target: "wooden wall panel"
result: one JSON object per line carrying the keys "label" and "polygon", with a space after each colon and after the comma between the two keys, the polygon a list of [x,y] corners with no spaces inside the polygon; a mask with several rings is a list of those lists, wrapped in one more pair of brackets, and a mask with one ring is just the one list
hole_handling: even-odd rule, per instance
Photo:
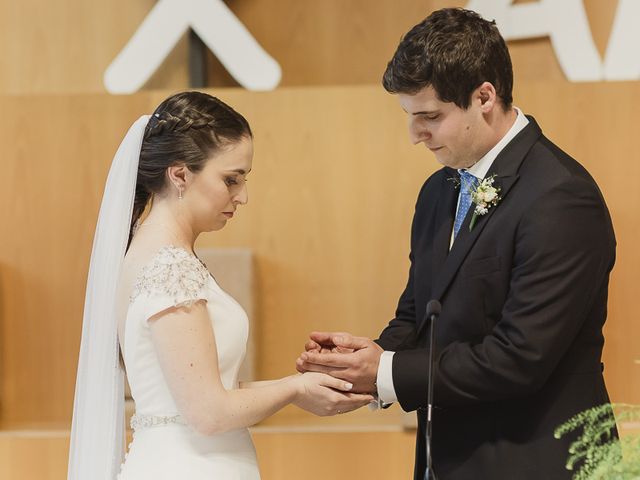
{"label": "wooden wall panel", "polygon": [[[404,116],[395,99],[378,87],[284,88],[272,93],[254,94],[239,90],[214,91],[248,117],[255,132],[255,161],[249,184],[250,201],[223,231],[201,237],[199,247],[249,247],[255,255],[258,369],[260,379],[289,375],[309,331],[316,329],[345,330],[374,337],[391,317],[406,279],[409,227],[416,195],[424,179],[438,167],[431,154],[422,147],[409,145]],[[97,210],[111,157],[128,126],[141,113],[150,111],[169,92],[151,92],[123,98],[104,95],[0,97],[0,141],[2,145],[3,186],[0,190],[0,334],[1,417],[6,426],[68,422],[71,414],[85,281]],[[599,182],[610,206],[618,235],[618,260],[611,284],[610,317],[607,329],[606,374],[614,401],[640,402],[638,370],[640,327],[635,319],[636,273],[640,268],[640,257],[633,237],[639,226],[640,191],[627,183],[640,174],[640,158],[634,146],[637,107],[640,103],[640,83],[571,85],[543,82],[517,85],[515,104],[537,117],[547,135],[584,164]],[[294,409],[288,409],[285,416],[305,419]]]}
{"label": "wooden wall panel", "polygon": [[[266,0],[254,1],[235,0],[226,2],[260,42],[281,64],[283,71],[282,85],[312,85],[379,84],[386,65],[393,54],[402,35],[436,9],[455,6],[464,7],[469,3],[463,0],[401,0],[393,2],[372,2],[368,0],[326,0],[319,2],[308,0]],[[538,39],[509,42],[517,82],[541,80],[566,82],[548,37]],[[598,0],[584,0],[594,39],[601,54],[605,51],[617,3]],[[232,86],[237,84],[210,53],[208,59],[210,86]],[[532,0],[514,0],[514,4],[527,3]]]}
{"label": "wooden wall panel", "polygon": [[57,432],[41,432],[34,434],[19,432],[0,432],[0,478],[10,480],[63,480],[67,478],[69,442],[69,431],[59,431]]}
{"label": "wooden wall panel", "polygon": [[[24,94],[104,92],[102,77],[107,67],[124,46],[155,3],[155,0],[111,0],[107,2],[87,2],[80,0],[57,0],[53,2],[41,0],[26,0],[20,1],[0,0],[0,94]],[[185,88],[188,84],[188,43],[185,35],[163,65],[149,81],[144,88]]]}
{"label": "wooden wall panel", "polygon": [[139,113],[147,110],[148,101],[141,97],[1,97],[0,108],[3,112],[0,135],[1,143],[12,146],[4,151],[2,161],[5,184],[1,197],[0,215],[3,231],[0,242],[0,294],[2,310],[0,314],[2,369],[2,419],[14,422],[48,422],[70,418],[79,341],[84,289],[97,213],[109,164],[108,158],[117,146],[128,125]]}
{"label": "wooden wall panel", "polygon": [[[434,10],[442,7],[467,5],[465,0],[401,0],[394,2],[361,0],[226,0],[227,4],[265,49],[281,64],[283,71],[282,86],[379,84],[382,73],[400,38],[408,29]],[[103,92],[102,77],[105,69],[125,44],[156,2],[152,0],[89,2],[78,0],[59,0],[55,2],[40,0],[0,0],[0,94],[62,93],[66,94]],[[510,43],[517,80],[522,82],[543,79],[547,81],[565,81],[548,38]],[[145,88],[186,88],[188,84],[188,44],[184,38],[175,50]],[[617,3],[598,0],[584,0],[596,43],[601,53],[605,51]],[[210,52],[207,56],[209,85],[213,87],[238,85]]]}
{"label": "wooden wall panel", "polygon": [[[302,345],[282,341],[315,329],[342,329],[374,337],[391,315],[406,278],[408,225],[416,193],[423,179],[437,167],[429,152],[420,147],[409,147],[402,113],[393,97],[384,95],[379,87],[322,89],[322,100],[296,100],[297,93],[315,91],[311,89],[292,90],[279,106],[287,111],[293,103],[304,104],[303,111],[315,112],[308,120],[283,114],[278,121],[280,134],[269,138],[287,138],[286,144],[260,146],[260,132],[256,141],[255,182],[250,184],[252,198],[259,198],[242,211],[237,223],[248,221],[249,232],[232,227],[202,241],[225,245],[243,244],[250,238],[258,260],[258,310],[261,314],[262,358],[271,360],[263,365],[262,378],[286,374]],[[618,240],[618,261],[612,278],[610,308],[605,355],[607,379],[614,401],[640,402],[639,368],[640,350],[632,339],[640,337],[640,328],[634,317],[633,300],[637,290],[635,276],[640,264],[640,257],[634,247],[633,233],[639,226],[640,189],[625,187],[625,179],[640,175],[640,155],[634,145],[636,125],[633,112],[640,106],[640,83],[598,84],[570,84],[563,82],[531,82],[516,85],[516,105],[537,117],[546,134],[588,168],[603,190],[612,213]],[[277,164],[284,158],[291,158],[304,151],[303,166],[287,165],[296,183],[302,182],[303,195],[286,195],[285,185],[271,193],[262,190],[261,163]],[[303,218],[306,227],[290,231],[292,218],[298,226]],[[331,126],[331,133],[318,134],[318,125]],[[262,208],[273,205],[275,209],[263,215]],[[268,220],[269,224],[257,229],[256,223]],[[285,318],[299,319],[285,325]],[[278,232],[290,232],[274,239]],[[295,127],[297,135],[289,134]]]}

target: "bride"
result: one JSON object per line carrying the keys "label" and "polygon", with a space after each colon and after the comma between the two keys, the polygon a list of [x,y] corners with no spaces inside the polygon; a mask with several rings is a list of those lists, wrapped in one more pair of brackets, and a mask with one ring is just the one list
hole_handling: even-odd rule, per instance
{"label": "bride", "polygon": [[[218,284],[194,252],[194,244],[200,233],[221,230],[248,200],[246,181],[252,165],[253,150],[251,129],[243,116],[218,99],[200,92],[184,92],[164,100],[150,117],[142,117],[131,127],[114,158],[105,189],[96,230],[87,287],[72,429],[68,479],[73,480],[154,480],[186,478],[194,480],[259,478],[255,451],[247,428],[291,403],[321,416],[350,411],[369,403],[373,397],[349,392],[352,385],[324,374],[308,373],[265,382],[239,383],[237,376],[245,351],[249,325],[244,311]],[[124,409],[123,374],[120,351],[137,410],[131,422],[135,434],[126,459],[122,465]]]}

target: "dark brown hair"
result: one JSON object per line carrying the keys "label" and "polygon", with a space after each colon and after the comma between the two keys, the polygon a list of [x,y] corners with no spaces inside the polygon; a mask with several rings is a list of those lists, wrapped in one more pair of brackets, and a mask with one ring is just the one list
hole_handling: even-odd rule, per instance
{"label": "dark brown hair", "polygon": [[440,99],[445,102],[452,102],[462,109],[469,108],[472,92],[486,81],[493,84],[505,110],[511,107],[512,101],[513,75],[510,56],[505,43],[496,26],[495,21],[487,21],[475,12],[459,8],[446,8],[434,12],[408,32],[401,41],[383,76],[383,87],[391,93],[415,94],[426,86],[432,86]]}
{"label": "dark brown hair", "polygon": [[143,212],[152,194],[161,192],[166,186],[166,169],[175,165],[184,165],[191,171],[196,173],[202,170],[207,160],[219,150],[244,138],[252,138],[252,133],[249,125],[244,117],[222,101],[205,93],[191,91],[176,94],[166,99],[157,107],[146,126],[140,154],[133,211],[130,229],[129,242],[130,244],[135,224]]}

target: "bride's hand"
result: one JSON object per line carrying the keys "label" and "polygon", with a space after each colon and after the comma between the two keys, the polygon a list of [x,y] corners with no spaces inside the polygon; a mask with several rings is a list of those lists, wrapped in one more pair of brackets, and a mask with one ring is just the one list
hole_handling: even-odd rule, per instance
{"label": "bride's hand", "polygon": [[298,407],[320,416],[328,416],[353,411],[375,400],[371,395],[350,393],[353,386],[347,382],[321,373],[309,372],[292,377],[292,381],[296,383],[297,393],[293,403]]}

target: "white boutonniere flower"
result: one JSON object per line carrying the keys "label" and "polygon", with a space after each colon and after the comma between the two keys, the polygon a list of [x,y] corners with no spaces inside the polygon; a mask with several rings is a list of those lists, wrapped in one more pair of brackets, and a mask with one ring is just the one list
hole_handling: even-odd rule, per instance
{"label": "white boutonniere flower", "polygon": [[500,187],[493,185],[495,180],[496,175],[495,174],[482,180],[474,188],[470,190],[471,199],[475,207],[469,227],[469,231],[472,230],[478,217],[487,214],[490,208],[496,206],[501,199],[499,195]]}

